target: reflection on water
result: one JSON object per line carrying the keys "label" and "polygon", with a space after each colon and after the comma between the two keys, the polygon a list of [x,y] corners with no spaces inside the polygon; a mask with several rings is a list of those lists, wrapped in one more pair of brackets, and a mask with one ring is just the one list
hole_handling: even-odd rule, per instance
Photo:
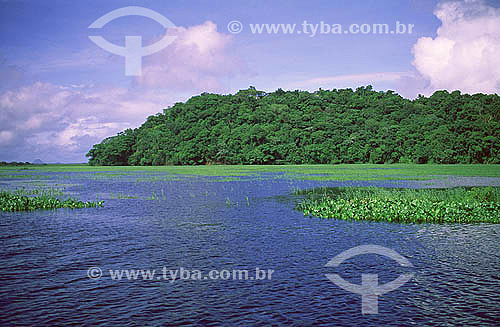
{"label": "reflection on water", "polygon": [[[210,178],[193,177],[176,180],[165,179],[152,182],[137,182],[137,178],[95,179],[85,178],[89,173],[72,173],[59,180],[56,173],[50,181],[66,185],[66,192],[77,193],[82,200],[94,200],[97,194],[107,194],[104,208],[79,210],[38,211],[31,213],[0,213],[0,325],[61,325],[65,324],[152,325],[273,325],[296,326],[329,325],[493,325],[499,314],[500,225],[405,225],[306,218],[294,210],[294,199],[287,196],[292,189],[320,186],[379,186],[412,187],[425,186],[426,181],[316,182],[266,178],[244,178],[240,181],[212,182]],[[379,314],[363,316],[360,309],[361,297],[337,287],[324,276],[328,273],[337,273],[350,282],[360,284],[362,273],[378,273],[381,284],[390,281],[406,271],[389,259],[373,255],[364,255],[349,259],[336,269],[323,267],[327,262],[342,251],[362,244],[376,244],[393,249],[412,261],[415,277],[402,287],[379,298]],[[160,269],[164,266],[171,270],[182,267],[207,271],[214,269],[275,269],[272,280],[255,281],[241,280],[164,281],[156,280],[113,281],[106,273],[109,269]],[[498,183],[499,179],[459,178],[433,182],[458,184]],[[92,266],[99,266],[105,273],[100,280],[89,280],[86,270]],[[161,194],[165,195],[152,200],[152,193]],[[136,198],[118,198],[117,193]]]}

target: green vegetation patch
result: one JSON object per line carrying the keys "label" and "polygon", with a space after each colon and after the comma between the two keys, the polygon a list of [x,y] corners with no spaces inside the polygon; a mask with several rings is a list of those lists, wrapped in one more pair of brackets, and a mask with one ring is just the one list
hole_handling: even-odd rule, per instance
{"label": "green vegetation patch", "polygon": [[31,179],[35,180],[36,179],[38,180],[42,178],[47,178],[48,176],[37,175],[23,174],[5,174],[0,172],[0,178],[5,179]]}
{"label": "green vegetation patch", "polygon": [[30,211],[38,209],[46,209],[69,208],[73,209],[80,208],[102,207],[104,201],[85,202],[69,197],[67,199],[63,200],[51,195],[43,194],[35,197],[23,195],[19,192],[14,192],[4,191],[0,193],[0,210],[12,212],[17,211]]}
{"label": "green vegetation patch", "polygon": [[[486,177],[500,177],[500,165],[488,164],[459,164],[455,165],[441,164],[340,164],[336,165],[328,164],[318,164],[316,165],[216,165],[194,166],[100,166],[78,165],[54,165],[34,166],[24,178],[31,178],[35,176],[39,178],[48,176],[40,175],[31,175],[35,172],[40,173],[71,172],[94,173],[85,175],[87,179],[102,178],[107,179],[124,177],[133,178],[138,182],[168,181],[197,176],[218,177],[224,178],[217,181],[225,181],[224,176],[229,181],[236,180],[241,177],[263,178],[265,173],[274,173],[275,175],[264,177],[269,178],[284,178],[296,180],[336,180],[340,181],[355,180],[410,180],[443,179],[449,176]],[[10,178],[4,168],[0,167],[0,178]],[[140,172],[141,176],[133,175]]]}
{"label": "green vegetation patch", "polygon": [[293,192],[297,195],[304,195],[303,199],[298,203],[296,209],[302,211],[304,215],[347,220],[381,221],[403,223],[500,223],[500,188],[488,187],[474,187],[472,188],[431,189],[399,189],[377,188],[322,188]]}

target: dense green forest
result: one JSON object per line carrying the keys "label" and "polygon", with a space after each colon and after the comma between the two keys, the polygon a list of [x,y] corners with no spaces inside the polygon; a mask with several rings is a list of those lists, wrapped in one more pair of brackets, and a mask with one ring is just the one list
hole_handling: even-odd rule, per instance
{"label": "dense green forest", "polygon": [[135,129],[128,129],[93,146],[87,155],[91,165],[185,165],[232,164],[391,163],[500,163],[500,95],[469,95],[456,92],[438,91],[429,97],[420,96],[414,100],[408,100],[391,91],[377,92],[368,86],[356,89],[320,90],[315,92],[278,90],[268,94],[251,87],[233,95],[203,94],[191,98],[185,103],[178,103],[158,114],[148,117],[143,125]]}

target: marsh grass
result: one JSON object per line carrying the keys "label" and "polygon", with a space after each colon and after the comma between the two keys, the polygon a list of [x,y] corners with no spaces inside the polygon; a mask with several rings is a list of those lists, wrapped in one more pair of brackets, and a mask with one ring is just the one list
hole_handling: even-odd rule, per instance
{"label": "marsh grass", "polygon": [[64,194],[64,189],[54,187],[42,188],[38,188],[28,189],[24,187],[13,191],[11,192],[15,195],[20,195],[20,196],[24,195],[28,196],[29,195],[34,195],[41,196],[54,197],[63,196]]}
{"label": "marsh grass", "polygon": [[145,199],[150,200],[159,201],[161,200],[166,201],[166,196],[163,189],[161,189],[161,194],[157,194],[157,193],[153,191],[151,197],[148,197]]}
{"label": "marsh grass", "polygon": [[[315,165],[231,165],[186,166],[96,166],[66,164],[68,165],[54,165],[34,166],[22,171],[11,167],[0,167],[0,178],[9,178],[13,172],[27,175],[16,175],[10,178],[42,178],[44,172],[92,172],[107,179],[112,178],[120,178],[129,173],[169,174],[165,177],[147,177],[138,181],[150,182],[156,180],[180,178],[184,179],[190,176],[205,176],[218,177],[215,181],[230,181],[239,177],[254,177],[264,173],[281,173],[268,178],[304,180],[417,180],[444,178],[448,176],[471,176],[500,177],[500,165],[445,165],[427,164],[423,165],[411,164],[393,164],[389,165],[361,164]],[[32,175],[37,172],[41,175]]]}
{"label": "marsh grass", "polygon": [[320,188],[309,190],[296,190],[293,194],[303,196],[302,200],[298,203],[296,209],[302,211],[304,215],[347,220],[358,220],[381,221],[408,223],[500,223],[500,188],[484,187],[437,189],[411,189],[373,188]]}
{"label": "marsh grass", "polygon": [[110,199],[137,199],[140,197],[136,196],[130,195],[122,193],[118,192],[120,193],[111,193],[110,195]]}
{"label": "marsh grass", "polygon": [[12,212],[17,211],[30,211],[38,209],[47,209],[68,208],[72,209],[81,208],[94,208],[103,206],[103,201],[94,201],[84,202],[74,198],[68,197],[63,200],[53,195],[46,191],[42,191],[36,196],[23,195],[23,193],[19,191],[0,191],[0,211],[8,211]]}

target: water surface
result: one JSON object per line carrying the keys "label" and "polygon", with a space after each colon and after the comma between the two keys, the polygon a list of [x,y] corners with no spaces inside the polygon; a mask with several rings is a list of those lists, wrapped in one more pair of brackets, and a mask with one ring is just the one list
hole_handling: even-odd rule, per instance
{"label": "water surface", "polygon": [[[94,178],[93,173],[44,173],[44,186],[65,187],[66,192],[78,195],[83,200],[105,199],[104,208],[75,210],[37,211],[29,213],[0,213],[0,325],[122,325],[155,326],[160,325],[247,326],[426,325],[493,325],[500,314],[500,266],[499,225],[440,225],[351,222],[305,217],[294,209],[295,199],[289,195],[294,188],[325,186],[437,187],[463,185],[500,185],[499,178],[459,178],[424,181],[317,182],[289,180],[278,174],[263,174],[234,181],[216,182],[216,177],[179,177],[159,173],[154,176],[132,173],[114,178]],[[178,280],[173,282],[162,280],[111,280],[109,269],[196,269],[201,271],[243,269],[254,271],[256,267],[275,270],[271,280]],[[324,274],[337,273],[350,282],[360,284],[362,273],[377,273],[380,283],[390,282],[403,272],[415,273],[414,278],[400,288],[379,298],[379,315],[361,315],[361,296],[341,289],[326,278]],[[349,259],[337,268],[327,268],[324,264],[343,251],[362,244],[374,244],[390,248],[408,258],[414,267],[404,268],[387,258],[374,255],[364,255]],[[102,268],[103,276],[94,280],[87,277],[87,270],[93,266]],[[1,180],[3,189],[30,184],[25,181]]]}

